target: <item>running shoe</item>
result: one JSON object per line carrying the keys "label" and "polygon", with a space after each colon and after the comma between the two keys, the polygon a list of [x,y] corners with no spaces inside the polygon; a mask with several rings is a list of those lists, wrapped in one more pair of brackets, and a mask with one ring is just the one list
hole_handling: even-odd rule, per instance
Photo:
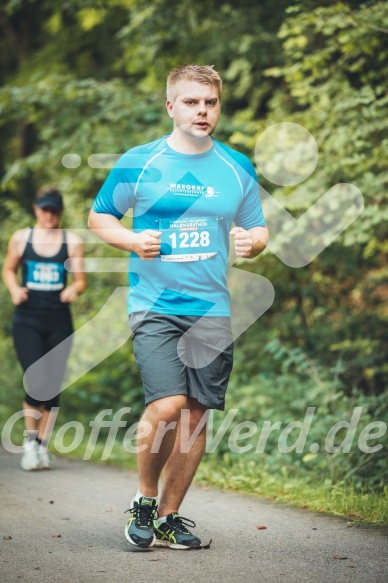
{"label": "running shoe", "polygon": [[39,449],[38,453],[38,457],[40,461],[41,467],[43,469],[50,469],[53,467],[53,463],[55,459],[55,455],[54,457],[49,451],[45,450]]}
{"label": "running shoe", "polygon": [[172,513],[166,516],[167,520],[158,526],[157,525],[156,520],[154,524],[156,540],[155,542],[155,546],[164,547],[181,550],[197,549],[201,549],[201,540],[190,532],[187,528],[187,526],[194,527],[196,526],[194,522],[186,518],[180,516],[176,513]]}
{"label": "running shoe", "polygon": [[38,448],[39,450],[39,444],[35,440],[31,440],[24,443],[23,449],[24,449],[21,461],[21,466],[23,470],[28,471],[32,471],[36,470],[41,469],[41,461],[39,457]]}
{"label": "running shoe", "polygon": [[130,517],[128,523],[125,528],[125,536],[129,543],[140,548],[147,548],[154,545],[155,541],[155,538],[153,522],[157,515],[158,502],[153,498],[141,497],[140,498],[139,502],[132,500],[130,509],[125,512],[130,512]]}

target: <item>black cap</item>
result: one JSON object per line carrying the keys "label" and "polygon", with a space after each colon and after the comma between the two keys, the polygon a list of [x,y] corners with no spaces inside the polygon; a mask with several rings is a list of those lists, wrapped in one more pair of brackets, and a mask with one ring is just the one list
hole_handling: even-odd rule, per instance
{"label": "black cap", "polygon": [[48,207],[57,209],[62,212],[63,208],[63,202],[62,198],[58,193],[54,192],[48,192],[37,199],[35,203],[37,207],[42,208],[48,208]]}

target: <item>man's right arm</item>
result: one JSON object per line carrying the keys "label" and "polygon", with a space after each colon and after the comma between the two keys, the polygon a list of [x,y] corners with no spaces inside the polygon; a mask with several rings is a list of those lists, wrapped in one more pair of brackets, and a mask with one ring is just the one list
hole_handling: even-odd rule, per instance
{"label": "man's right arm", "polygon": [[160,238],[161,232],[149,229],[136,234],[131,230],[124,227],[121,223],[119,219],[112,215],[104,213],[98,213],[92,209],[90,212],[88,220],[88,227],[101,239],[108,244],[119,249],[135,253],[143,260],[151,260],[156,258],[160,253]]}

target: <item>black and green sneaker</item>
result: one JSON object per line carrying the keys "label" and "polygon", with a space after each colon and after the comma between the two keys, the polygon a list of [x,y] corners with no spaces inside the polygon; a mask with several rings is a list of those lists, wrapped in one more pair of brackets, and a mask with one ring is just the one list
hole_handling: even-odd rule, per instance
{"label": "black and green sneaker", "polygon": [[157,515],[157,509],[158,505],[156,500],[152,498],[143,497],[142,496],[138,502],[132,499],[131,508],[125,512],[130,512],[130,517],[128,523],[125,528],[125,536],[130,544],[142,548],[147,548],[154,545],[155,541],[153,522]]}
{"label": "black and green sneaker", "polygon": [[155,536],[156,536],[155,546],[164,547],[181,550],[197,549],[201,549],[201,540],[190,532],[187,528],[187,526],[194,527],[196,526],[194,522],[178,515],[177,513],[172,513],[166,516],[167,520],[158,526],[156,520],[154,523]]}

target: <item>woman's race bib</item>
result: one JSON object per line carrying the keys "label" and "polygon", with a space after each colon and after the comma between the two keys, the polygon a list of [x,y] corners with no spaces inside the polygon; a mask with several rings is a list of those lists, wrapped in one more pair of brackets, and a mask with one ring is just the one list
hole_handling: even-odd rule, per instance
{"label": "woman's race bib", "polygon": [[47,291],[55,291],[62,290],[65,285],[65,269],[63,264],[52,262],[29,261],[27,261],[26,286],[27,288],[32,290]]}

